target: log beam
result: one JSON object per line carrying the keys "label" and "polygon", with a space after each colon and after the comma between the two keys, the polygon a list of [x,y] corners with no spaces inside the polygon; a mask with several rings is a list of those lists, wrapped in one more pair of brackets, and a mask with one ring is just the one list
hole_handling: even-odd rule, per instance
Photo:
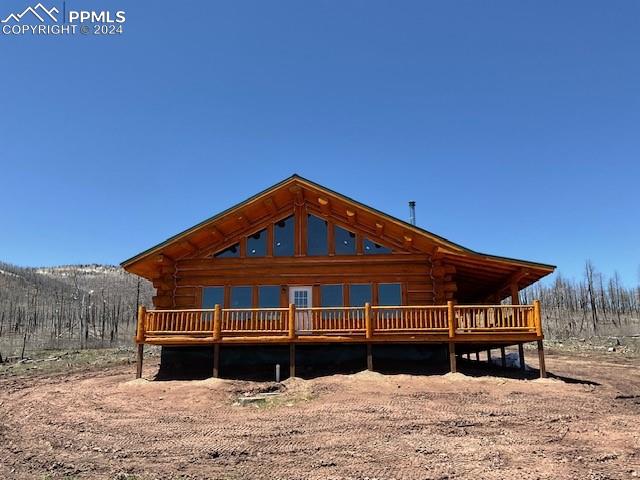
{"label": "log beam", "polygon": [[353,210],[347,209],[346,212],[347,219],[348,223],[353,225],[354,224],[356,223],[356,212]]}
{"label": "log beam", "polygon": [[136,373],[136,379],[140,379],[142,377],[143,361],[144,344],[141,343],[137,345],[137,352]]}
{"label": "log beam", "polygon": [[291,343],[289,347],[289,353],[290,359],[289,357],[290,369],[290,377],[295,377],[296,375],[296,357],[295,344]]}
{"label": "log beam", "polygon": [[329,215],[331,210],[330,201],[326,198],[322,197],[318,197],[318,203],[320,206],[321,211],[326,215]]}
{"label": "log beam", "polygon": [[237,223],[239,224],[241,228],[247,228],[250,226],[250,222],[246,216],[242,214],[238,214],[236,218]]}
{"label": "log beam", "polygon": [[448,345],[449,349],[449,353],[450,369],[451,373],[456,373],[457,371],[456,357],[455,348],[455,343],[453,342],[449,342]]}
{"label": "log beam", "polygon": [[525,369],[525,359],[524,348],[522,343],[518,343],[519,361],[519,368],[524,371]]}
{"label": "log beam", "polygon": [[542,339],[537,341],[537,345],[539,360],[539,364],[540,378],[547,378],[546,369],[543,343]]}
{"label": "log beam", "polygon": [[225,235],[215,226],[211,226],[208,230],[210,235],[214,238],[214,242],[219,242],[224,240],[225,239]]}
{"label": "log beam", "polygon": [[220,372],[220,343],[215,343],[213,349],[213,377],[215,378],[219,378]]}
{"label": "log beam", "polygon": [[271,215],[276,215],[278,212],[277,206],[272,198],[268,198],[264,200],[264,204]]}

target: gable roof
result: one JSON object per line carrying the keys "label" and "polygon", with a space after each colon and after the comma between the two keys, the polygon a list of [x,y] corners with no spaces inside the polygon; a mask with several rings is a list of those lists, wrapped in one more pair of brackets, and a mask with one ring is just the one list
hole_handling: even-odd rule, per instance
{"label": "gable roof", "polygon": [[436,248],[437,252],[450,263],[462,269],[462,274],[471,275],[478,264],[489,264],[495,266],[497,282],[506,275],[515,274],[524,269],[525,273],[522,277],[521,288],[552,272],[556,266],[548,264],[482,253],[469,249],[427,230],[387,214],[298,175],[294,175],[215,215],[122,262],[121,266],[134,273],[139,273],[133,266],[153,255],[162,253],[169,248],[208,228],[214,228],[217,223],[230,216],[241,212],[248,207],[261,201],[272,198],[280,192],[293,189],[297,187],[348,205],[359,211],[378,218],[382,221],[391,224],[412,236],[424,240]]}

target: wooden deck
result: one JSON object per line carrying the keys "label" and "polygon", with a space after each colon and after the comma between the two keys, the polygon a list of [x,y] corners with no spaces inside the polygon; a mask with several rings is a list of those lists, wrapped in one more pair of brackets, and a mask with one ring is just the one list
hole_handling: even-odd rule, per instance
{"label": "wooden deck", "polygon": [[[486,348],[489,356],[492,346],[500,347],[503,365],[505,365],[505,345],[519,344],[520,365],[524,365],[523,343],[537,341],[541,377],[545,376],[542,326],[541,321],[540,302],[536,300],[532,305],[456,305],[450,301],[447,305],[415,306],[373,306],[367,303],[362,307],[326,307],[296,308],[294,304],[286,308],[224,309],[217,305],[212,309],[153,310],[139,309],[136,341],[138,348],[136,377],[141,377],[144,344],[167,346],[213,346],[213,377],[219,376],[221,344],[252,345],[269,344],[288,344],[290,351],[290,375],[295,376],[295,346],[299,344],[322,343],[361,343],[367,345],[367,369],[373,370],[372,345],[384,343],[436,343],[448,345],[451,372],[456,372],[456,359],[461,353]],[[456,344],[462,347],[456,354]]]}
{"label": "wooden deck", "polygon": [[367,304],[362,307],[328,307],[296,308],[293,304],[286,308],[244,309],[224,309],[217,306],[213,309],[151,310],[140,307],[136,343],[144,344],[183,346],[234,343],[238,344],[352,342],[378,343],[417,342],[446,343],[515,343],[535,341],[543,338],[539,301],[535,301],[532,305],[454,305],[451,301],[447,305],[427,306],[374,306]]}

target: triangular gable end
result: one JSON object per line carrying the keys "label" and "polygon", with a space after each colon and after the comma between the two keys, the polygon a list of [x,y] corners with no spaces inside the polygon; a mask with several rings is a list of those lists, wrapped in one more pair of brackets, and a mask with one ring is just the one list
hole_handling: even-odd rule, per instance
{"label": "triangular gable end", "polygon": [[533,272],[526,284],[553,271],[554,266],[478,253],[456,244],[444,238],[386,214],[297,175],[293,175],[281,182],[207,220],[124,262],[122,266],[129,271],[148,278],[154,278],[170,263],[181,259],[206,257],[226,247],[242,241],[247,236],[291,215],[299,219],[310,214],[326,219],[338,226],[354,232],[376,243],[389,247],[396,253],[423,253],[433,256],[445,257],[457,265],[459,259],[467,258],[511,270],[524,269]]}

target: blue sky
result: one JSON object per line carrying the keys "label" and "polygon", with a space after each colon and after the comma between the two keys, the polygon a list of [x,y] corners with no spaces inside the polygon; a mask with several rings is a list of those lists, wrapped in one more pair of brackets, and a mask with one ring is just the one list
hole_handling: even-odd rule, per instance
{"label": "blue sky", "polygon": [[[638,284],[640,261],[639,183],[640,177],[640,3],[633,1],[491,2],[291,1],[175,2],[122,0],[91,2],[97,8],[126,10],[125,34],[118,37],[0,37],[2,99],[0,126],[0,259],[25,266],[75,263],[117,263],[288,176],[295,172],[403,219],[408,217],[407,200],[416,200],[419,225],[475,250],[556,264],[569,277],[580,277],[586,257],[606,274],[618,270],[628,285]],[[25,9],[29,2],[4,0],[0,16]],[[69,0],[68,10],[88,4]]]}

